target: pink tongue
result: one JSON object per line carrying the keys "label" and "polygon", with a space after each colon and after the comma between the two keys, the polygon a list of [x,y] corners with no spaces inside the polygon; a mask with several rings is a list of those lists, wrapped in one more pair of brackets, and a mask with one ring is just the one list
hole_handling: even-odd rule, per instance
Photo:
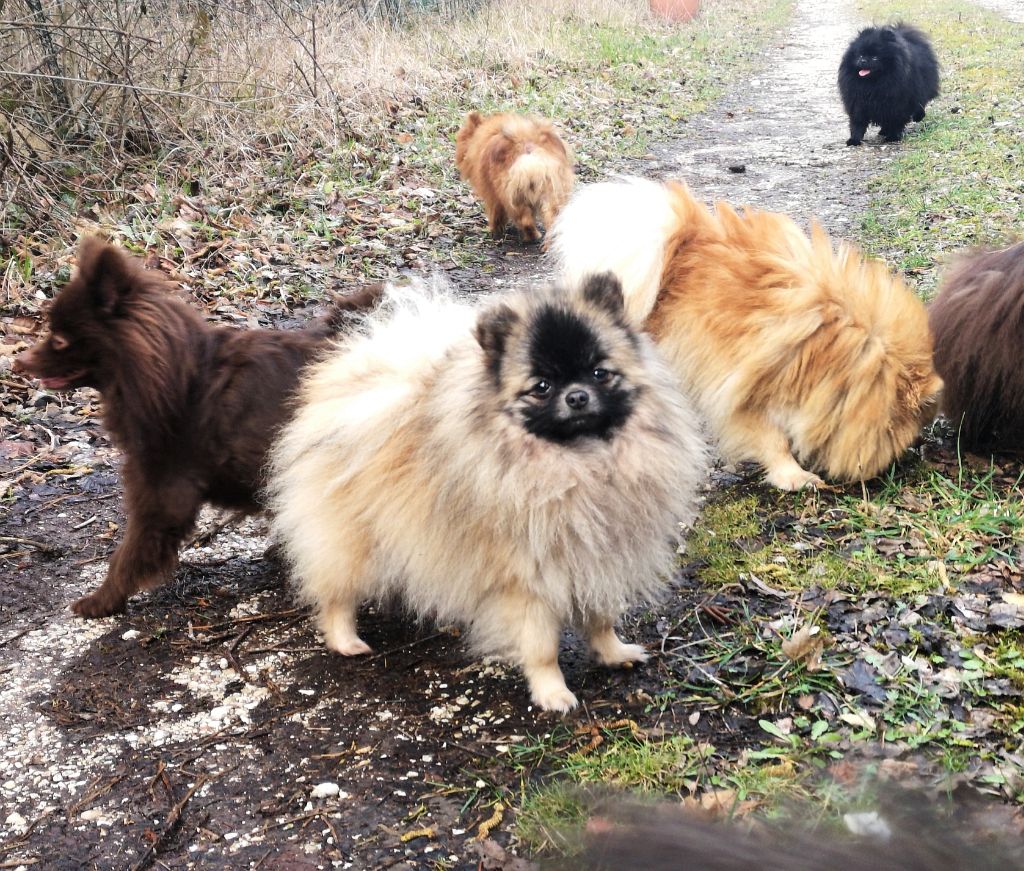
{"label": "pink tongue", "polygon": [[870,70],[866,69],[861,69],[858,73],[860,77],[864,77],[869,75],[870,74]]}

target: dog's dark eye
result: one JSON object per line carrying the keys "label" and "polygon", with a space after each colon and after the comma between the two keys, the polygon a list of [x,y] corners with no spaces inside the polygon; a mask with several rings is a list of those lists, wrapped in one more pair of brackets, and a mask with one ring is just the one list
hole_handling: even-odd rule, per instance
{"label": "dog's dark eye", "polygon": [[69,348],[69,343],[68,339],[61,335],[55,334],[51,336],[51,345],[55,351],[61,351]]}
{"label": "dog's dark eye", "polygon": [[530,391],[531,394],[540,397],[548,395],[551,390],[551,384],[545,380],[540,380],[534,384]]}
{"label": "dog's dark eye", "polygon": [[612,374],[609,370],[602,368],[597,368],[593,370],[592,375],[595,381],[600,384],[606,383],[610,379]]}

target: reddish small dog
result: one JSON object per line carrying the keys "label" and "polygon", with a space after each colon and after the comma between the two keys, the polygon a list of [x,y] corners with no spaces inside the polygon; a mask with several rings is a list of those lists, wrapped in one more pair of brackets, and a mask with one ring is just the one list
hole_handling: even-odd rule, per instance
{"label": "reddish small dog", "polygon": [[324,319],[302,331],[244,330],[208,325],[198,313],[173,296],[174,283],[159,272],[146,270],[139,260],[98,239],[86,237],[79,248],[77,273],[57,296],[48,314],[49,336],[18,357],[15,369],[39,378],[44,387],[60,391],[86,386],[100,390],[104,423],[124,455],[122,472],[127,518],[126,536],[114,553],[103,585],[71,606],[82,617],[100,617],[123,611],[131,594],[166,582],[176,569],[179,546],[191,530],[203,502],[251,512],[258,510],[263,467],[273,436],[291,412],[290,400],[301,370],[356,311],[372,306],[383,288],[373,285],[338,301]]}
{"label": "reddish small dog", "polygon": [[929,319],[935,342],[935,367],[946,383],[942,409],[958,432],[960,443],[970,449],[1024,449],[1024,241],[1001,250],[980,252],[959,259],[945,278],[941,292],[929,308]]}
{"label": "reddish small dog", "polygon": [[485,118],[475,111],[469,114],[456,137],[456,164],[462,177],[468,181],[478,197],[483,200],[491,234],[496,238],[501,236],[509,219],[514,222],[525,241],[536,241],[541,237],[536,224],[539,216],[547,231],[570,194],[574,183],[574,174],[569,150],[549,121],[519,115],[502,113]]}

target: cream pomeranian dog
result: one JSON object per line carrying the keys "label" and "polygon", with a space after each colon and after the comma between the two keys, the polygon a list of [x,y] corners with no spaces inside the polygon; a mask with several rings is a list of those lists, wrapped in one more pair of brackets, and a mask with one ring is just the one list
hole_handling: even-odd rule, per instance
{"label": "cream pomeranian dog", "polygon": [[456,137],[456,166],[484,204],[491,234],[496,238],[502,235],[509,220],[515,224],[524,240],[535,241],[541,237],[536,223],[539,217],[547,231],[571,192],[575,180],[570,151],[549,121],[510,113],[501,113],[486,117],[470,111]]}
{"label": "cream pomeranian dog", "polygon": [[360,336],[339,343],[334,352],[307,372],[296,415],[274,450],[270,486],[275,526],[304,601],[314,605],[329,648],[348,656],[370,651],[356,631],[356,610],[362,601],[399,597],[419,616],[464,624],[476,651],[504,656],[522,666],[534,704],[561,712],[577,705],[556,661],[562,628],[569,623],[578,628],[601,664],[613,665],[646,659],[642,646],[621,642],[613,625],[630,604],[656,596],[672,569],[680,524],[693,521],[707,462],[695,414],[649,340],[626,326],[620,284],[610,276],[596,276],[572,291],[550,288],[470,303],[436,280],[432,286],[392,287]]}
{"label": "cream pomeranian dog", "polygon": [[575,286],[592,274],[609,271],[621,280],[629,322],[650,331],[708,421],[725,458],[760,462],[770,484],[789,491],[822,483],[815,471],[837,481],[860,481],[880,473],[917,438],[923,425],[933,418],[942,383],[932,364],[932,343],[924,305],[879,262],[866,260],[845,244],[835,248],[817,225],[809,236],[785,215],[748,208],[740,214],[722,202],[711,211],[682,184],[625,179],[586,186],[574,195],[557,220],[547,243],[564,281]]}

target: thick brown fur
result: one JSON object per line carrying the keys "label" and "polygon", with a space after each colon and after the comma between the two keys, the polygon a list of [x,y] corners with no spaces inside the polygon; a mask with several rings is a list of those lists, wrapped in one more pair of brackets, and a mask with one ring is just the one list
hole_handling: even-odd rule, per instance
{"label": "thick brown fur", "polygon": [[627,312],[633,324],[646,326],[674,366],[709,423],[723,456],[732,461],[753,460],[764,466],[767,482],[786,490],[821,483],[814,471],[839,482],[872,478],[900,456],[934,414],[941,381],[933,369],[931,340],[925,307],[882,263],[868,260],[848,245],[833,246],[824,232],[814,225],[809,236],[785,215],[748,208],[740,214],[724,202],[709,210],[682,184],[626,179],[585,186],[574,194],[557,221],[548,242],[565,280],[574,285],[592,273],[610,271],[622,281]]}
{"label": "thick brown fur", "polygon": [[121,475],[128,523],[124,538],[113,554],[104,584],[71,606],[82,617],[99,617],[122,611],[132,593],[165,583],[176,570],[178,547],[191,530],[203,502],[250,512],[257,510],[261,474],[272,437],[291,412],[290,398],[301,371],[352,313],[374,303],[380,287],[372,287],[339,301],[326,319],[303,331],[245,330],[208,325],[197,312],[173,296],[177,286],[161,273],[145,269],[139,260],[96,238],[85,238],[80,245],[77,272],[57,296],[48,314],[49,334],[17,359],[17,369],[41,379],[50,389],[95,388],[101,393],[104,422],[115,444],[125,453]]}
{"label": "thick brown fur", "polygon": [[813,226],[810,240],[787,216],[749,208],[741,215],[722,202],[711,212],[682,184],[669,185],[679,224],[667,244],[661,294],[647,325],[663,350],[688,374],[720,437],[724,453],[760,460],[767,470],[770,482],[787,489],[814,482],[794,458],[834,480],[855,481],[873,477],[891,463],[919,436],[922,425],[933,417],[942,382],[933,369],[931,340],[924,305],[879,262],[866,260],[842,245],[836,252],[822,229]]}
{"label": "thick brown fur", "polygon": [[960,443],[970,449],[1024,449],[1024,241],[1001,250],[976,253],[962,258],[949,270],[939,294],[929,308],[929,318],[935,341],[935,365],[946,384],[943,401],[944,412],[958,432]]}
{"label": "thick brown fur", "polygon": [[470,112],[456,137],[456,164],[462,177],[469,182],[475,194],[483,201],[490,231],[495,238],[501,237],[509,220],[516,225],[525,241],[539,240],[538,218],[548,230],[572,190],[574,175],[570,152],[551,123],[545,120],[514,114],[502,113],[486,117],[477,112]]}

